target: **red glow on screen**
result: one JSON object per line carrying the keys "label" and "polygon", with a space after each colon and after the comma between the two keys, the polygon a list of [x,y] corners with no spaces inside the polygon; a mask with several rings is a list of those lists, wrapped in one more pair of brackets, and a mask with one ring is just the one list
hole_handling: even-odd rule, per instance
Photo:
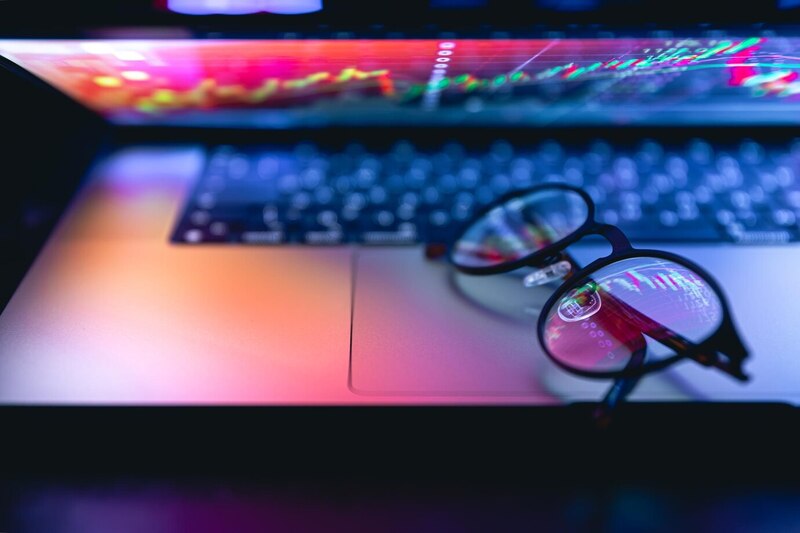
{"label": "red glow on screen", "polygon": [[606,39],[398,40],[117,40],[91,41],[55,40],[0,40],[2,55],[115,122],[130,124],[161,123],[208,125],[242,124],[260,127],[339,124],[551,124],[555,122],[606,123],[678,123],[702,121],[698,106],[718,120],[758,119],[765,122],[790,120],[799,115],[786,112],[790,106],[800,106],[800,67],[791,61],[800,45],[796,39],[749,38],[723,40]]}

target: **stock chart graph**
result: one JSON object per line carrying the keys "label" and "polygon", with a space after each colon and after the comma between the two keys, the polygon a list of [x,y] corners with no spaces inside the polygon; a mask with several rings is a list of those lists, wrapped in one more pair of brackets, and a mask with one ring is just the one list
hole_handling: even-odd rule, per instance
{"label": "stock chart graph", "polygon": [[144,40],[132,41],[14,40],[0,41],[0,54],[108,118],[121,123],[207,123],[229,124],[244,121],[259,125],[290,125],[308,123],[470,123],[520,123],[597,122],[620,123],[693,121],[698,113],[706,120],[729,120],[742,111],[763,122],[797,121],[787,110],[800,104],[800,38],[743,37],[712,39],[548,39],[458,40]]}

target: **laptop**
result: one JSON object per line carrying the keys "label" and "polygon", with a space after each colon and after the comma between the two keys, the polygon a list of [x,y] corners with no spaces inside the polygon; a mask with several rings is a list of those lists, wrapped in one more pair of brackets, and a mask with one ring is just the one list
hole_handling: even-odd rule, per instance
{"label": "laptop", "polygon": [[[792,279],[800,260],[800,145],[791,134],[800,110],[799,37],[751,27],[741,31],[624,32],[603,31],[401,35],[278,34],[262,37],[172,30],[138,37],[135,31],[68,38],[7,38],[0,40],[2,67],[31,75],[102,117],[115,132],[0,316],[0,402],[9,405],[560,405],[602,398],[609,382],[570,375],[546,358],[536,336],[537,315],[553,288],[522,289],[523,272],[472,277],[425,253],[427,243],[450,243],[475,213],[507,192],[549,182],[579,186],[592,195],[599,220],[619,226],[635,245],[682,254],[710,272],[725,291],[737,327],[750,353],[745,369],[752,379],[745,384],[689,361],[642,379],[630,401],[800,402],[799,302]],[[582,265],[609,253],[606,245],[588,239],[569,248]]]}

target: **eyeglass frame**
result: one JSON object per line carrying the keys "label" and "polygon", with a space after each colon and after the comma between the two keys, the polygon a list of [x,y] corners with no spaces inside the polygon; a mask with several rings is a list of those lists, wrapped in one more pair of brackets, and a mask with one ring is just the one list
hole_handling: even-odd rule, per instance
{"label": "eyeglass frame", "polygon": [[[590,195],[583,189],[560,183],[548,183],[509,192],[483,208],[470,219],[459,231],[454,243],[458,242],[470,228],[486,214],[514,199],[523,197],[540,191],[561,190],[577,193],[584,201],[587,207],[586,220],[570,234],[547,246],[515,260],[485,267],[460,266],[452,257],[455,246],[450,247],[448,258],[456,269],[466,274],[483,276],[505,273],[525,267],[542,268],[562,260],[568,260],[572,268],[563,281],[542,307],[537,324],[537,337],[546,356],[562,369],[580,376],[599,379],[639,378],[645,375],[665,368],[684,359],[691,359],[705,366],[712,366],[743,382],[749,379],[742,369],[742,362],[750,355],[734,325],[727,299],[719,284],[706,270],[683,256],[660,250],[635,248],[621,229],[616,226],[596,221],[596,206]],[[722,309],[722,319],[716,330],[699,343],[690,343],[690,347],[660,360],[614,371],[592,371],[573,367],[553,355],[544,341],[544,332],[549,312],[564,294],[578,286],[578,282],[605,267],[623,260],[638,257],[647,257],[664,259],[688,268],[701,277],[716,294]],[[609,255],[601,257],[581,268],[565,249],[589,235],[601,235],[613,248]],[[727,362],[720,361],[720,355],[727,356]]]}

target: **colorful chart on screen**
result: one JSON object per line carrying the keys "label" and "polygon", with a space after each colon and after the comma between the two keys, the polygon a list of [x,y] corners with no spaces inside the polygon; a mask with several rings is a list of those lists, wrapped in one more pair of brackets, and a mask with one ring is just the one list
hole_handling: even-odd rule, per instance
{"label": "colorful chart on screen", "polygon": [[158,124],[275,127],[369,124],[513,125],[590,124],[797,123],[800,119],[800,38],[745,37],[700,39],[370,40],[98,40],[0,40],[0,54],[113,121],[126,124]]}

